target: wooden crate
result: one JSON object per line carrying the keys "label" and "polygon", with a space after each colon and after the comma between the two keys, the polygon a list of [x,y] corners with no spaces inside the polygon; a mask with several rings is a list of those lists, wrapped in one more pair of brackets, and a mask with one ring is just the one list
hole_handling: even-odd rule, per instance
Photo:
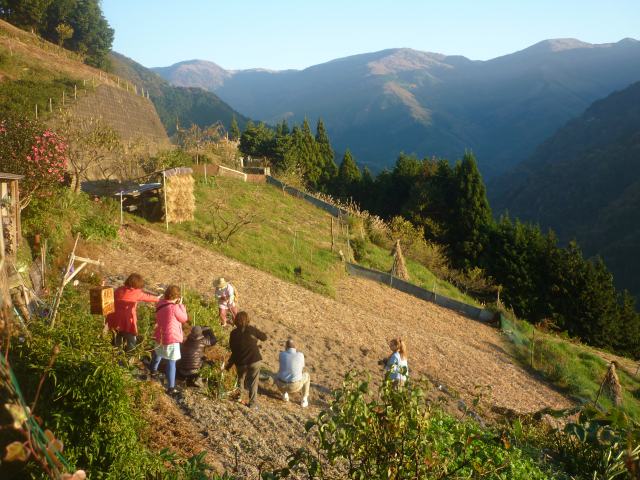
{"label": "wooden crate", "polygon": [[90,289],[90,310],[91,314],[101,315],[105,316],[115,311],[114,293],[114,289],[110,287],[96,287]]}

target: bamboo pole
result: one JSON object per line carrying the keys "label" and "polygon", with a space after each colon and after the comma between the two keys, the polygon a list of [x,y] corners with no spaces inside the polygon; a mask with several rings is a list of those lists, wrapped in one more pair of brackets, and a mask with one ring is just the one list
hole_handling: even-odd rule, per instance
{"label": "bamboo pole", "polygon": [[74,100],[77,100],[77,85],[74,84]]}
{"label": "bamboo pole", "polygon": [[166,181],[166,174],[163,170],[163,190],[164,198],[165,212],[165,216],[166,230],[168,231],[169,227],[168,208],[167,202]]}
{"label": "bamboo pole", "polygon": [[52,98],[49,98],[49,112],[52,113]]}
{"label": "bamboo pole", "polygon": [[36,103],[35,108],[35,118],[38,119],[38,106]]}
{"label": "bamboo pole", "polygon": [[123,225],[123,191],[121,191],[120,194],[120,225]]}

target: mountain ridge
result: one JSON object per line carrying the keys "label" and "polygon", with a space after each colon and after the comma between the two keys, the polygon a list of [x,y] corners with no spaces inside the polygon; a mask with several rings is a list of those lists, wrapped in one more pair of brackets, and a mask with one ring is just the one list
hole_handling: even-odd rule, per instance
{"label": "mountain ridge", "polygon": [[614,43],[590,44],[573,39],[556,39],[541,42],[520,51],[485,61],[474,60],[458,55],[447,55],[404,48],[389,49],[343,57],[299,70],[268,71],[264,70],[235,70],[207,78],[194,77],[183,61],[180,70],[163,70],[162,74],[183,85],[193,84],[210,90],[243,115],[270,123],[286,119],[293,122],[322,117],[339,156],[348,147],[359,161],[376,171],[392,165],[400,151],[422,156],[435,156],[456,160],[469,148],[476,154],[483,175],[488,179],[505,172],[530,155],[537,146],[567,121],[583,112],[592,102],[640,79],[640,42],[626,39]]}

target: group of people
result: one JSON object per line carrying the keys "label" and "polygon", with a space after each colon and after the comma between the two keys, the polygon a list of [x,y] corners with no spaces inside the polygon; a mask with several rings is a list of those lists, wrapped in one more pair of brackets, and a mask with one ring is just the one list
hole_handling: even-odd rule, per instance
{"label": "group of people", "polygon": [[[151,378],[156,377],[162,361],[166,362],[167,393],[176,394],[176,373],[188,380],[195,380],[202,365],[205,347],[216,343],[216,338],[208,327],[193,326],[185,341],[182,326],[189,320],[180,287],[170,284],[160,297],[144,292],[145,282],[141,275],[133,272],[114,293],[115,311],[106,317],[105,327],[113,332],[113,344],[130,352],[136,347],[138,331],[136,306],[138,302],[156,303],[155,312],[156,321],[154,335],[156,345],[148,366]],[[259,342],[267,340],[267,335],[251,324],[248,312],[238,310],[236,288],[220,276],[213,283],[222,327],[235,326],[229,335],[230,358],[222,365],[226,371],[235,366],[240,387],[246,386],[249,393],[248,407],[258,409],[257,396],[262,360]],[[297,350],[294,340],[289,338],[285,341],[284,350],[279,353],[279,367],[275,381],[284,401],[289,401],[289,395],[301,392],[300,404],[304,408],[308,407],[311,378],[305,370],[305,358],[303,353]],[[392,353],[383,363],[390,379],[398,386],[404,385],[408,377],[407,348],[402,338],[394,338],[388,343]]]}

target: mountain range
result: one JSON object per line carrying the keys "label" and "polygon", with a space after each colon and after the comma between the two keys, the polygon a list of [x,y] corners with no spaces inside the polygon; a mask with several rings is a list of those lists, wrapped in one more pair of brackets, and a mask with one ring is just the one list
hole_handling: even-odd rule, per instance
{"label": "mountain range", "polygon": [[631,38],[608,44],[591,44],[572,39],[556,39],[543,41],[523,50],[487,61],[474,61],[464,57],[424,52],[403,48],[350,56],[300,70],[271,71],[262,69],[226,70],[212,62],[193,60],[153,70],[175,86],[198,87],[213,92],[236,110],[251,118],[273,123],[285,118],[293,122],[322,117],[337,152],[350,148],[359,163],[366,164],[375,171],[391,165],[400,151],[457,160],[466,149],[474,150],[486,180],[506,172],[531,155],[535,148],[569,120],[579,115],[593,102],[640,79],[640,42]]}
{"label": "mountain range", "polygon": [[538,223],[555,231],[562,243],[576,238],[587,255],[601,254],[613,274],[617,284],[630,290],[636,297],[640,297],[640,81],[595,103],[579,117],[569,122],[537,149],[532,156],[512,171],[490,183],[489,191],[494,212],[508,211],[511,216]]}
{"label": "mountain range", "polygon": [[115,73],[149,92],[150,97],[169,136],[175,134],[178,126],[188,129],[193,123],[201,127],[206,127],[216,122],[221,122],[228,131],[234,115],[241,129],[249,119],[237,112],[213,93],[196,87],[173,86],[156,73],[127,57],[116,52],[111,52],[110,57],[111,68]]}

